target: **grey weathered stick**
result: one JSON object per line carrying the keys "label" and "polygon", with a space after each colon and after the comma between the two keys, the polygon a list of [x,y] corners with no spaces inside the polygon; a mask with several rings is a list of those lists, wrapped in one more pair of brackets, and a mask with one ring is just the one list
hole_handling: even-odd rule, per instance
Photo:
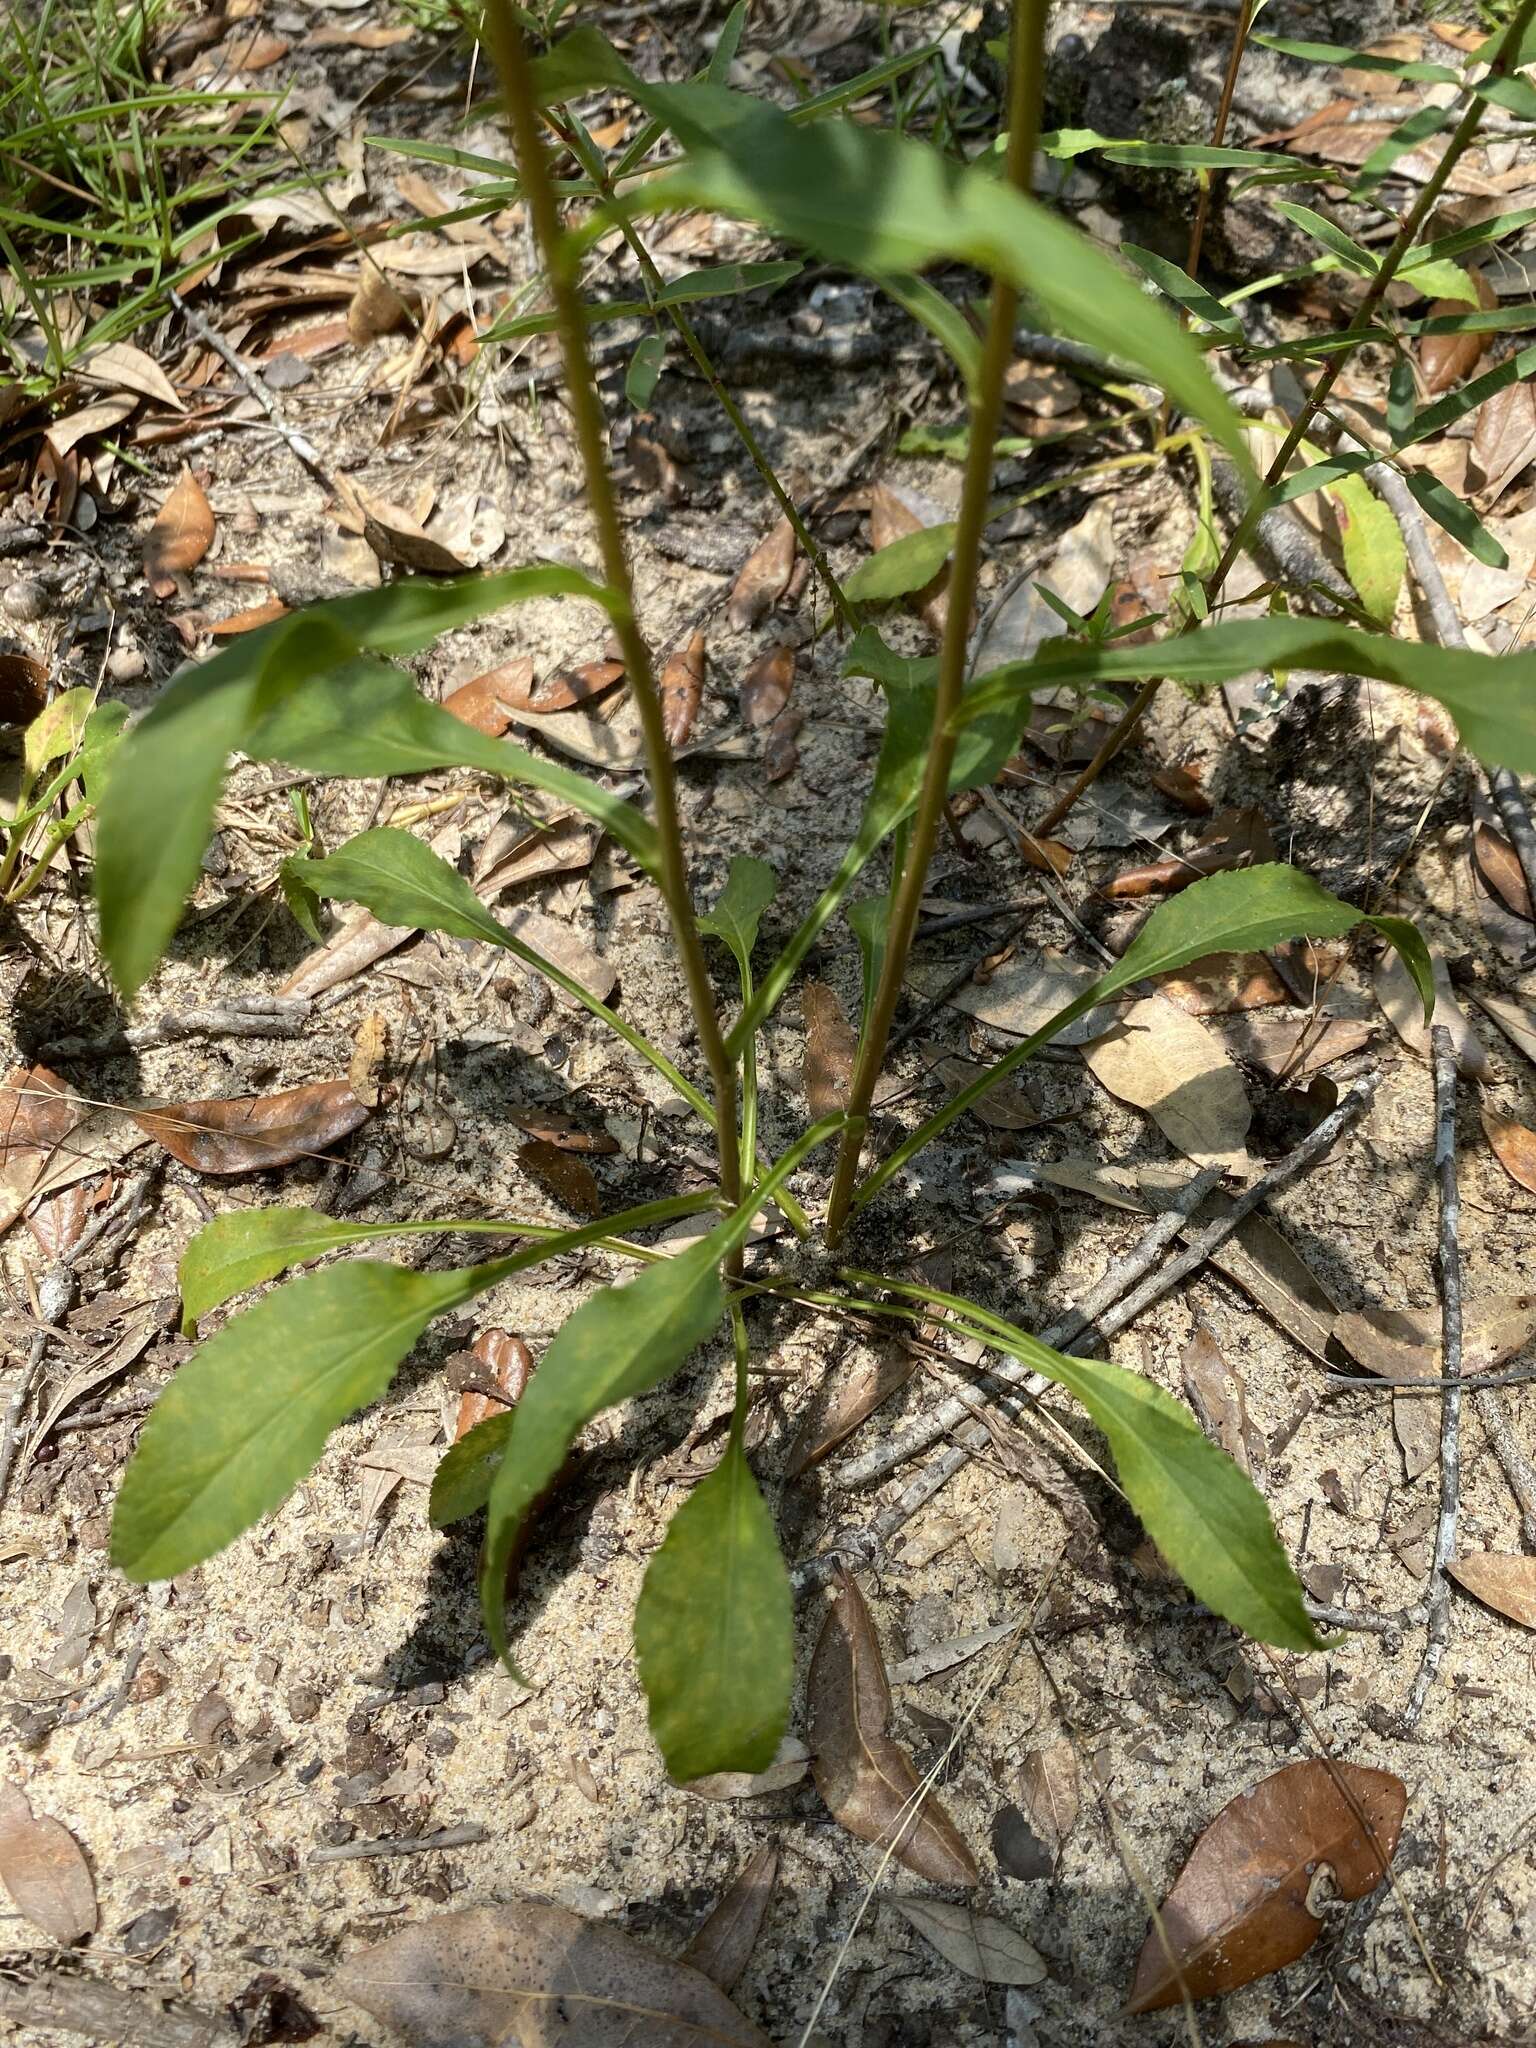
{"label": "grey weathered stick", "polygon": [[317,448],[286,421],[269,387],[249,369],[226,339],[173,288],[167,288],[169,297],[196,338],[215,352],[231,371],[242,389],[262,410],[295,457],[330,497],[335,495],[336,487]]}
{"label": "grey weathered stick", "polygon": [[488,1831],[479,1824],[467,1823],[448,1827],[416,1837],[384,1837],[344,1844],[322,1846],[310,1852],[307,1861],[312,1864],[421,1853],[475,1845],[488,1839]]}
{"label": "grey weathered stick", "polygon": [[[1124,1327],[1150,1302],[1198,1268],[1260,1203],[1289,1186],[1317,1161],[1367,1110],[1381,1081],[1379,1071],[1371,1070],[1359,1077],[1331,1113],[1293,1151],[1234,1200],[1229,1210],[1193,1239],[1168,1266],[1153,1274],[1100,1320],[1096,1334],[1104,1336]],[[928,1465],[870,1525],[837,1535],[827,1550],[801,1564],[792,1576],[798,1591],[821,1585],[839,1560],[861,1565],[876,1559],[895,1533],[991,1438],[985,1425],[974,1420],[960,1432],[954,1445]],[[997,1404],[1005,1415],[1019,1413],[1025,1404],[1023,1395],[1008,1394]]]}
{"label": "grey weathered stick", "polygon": [[41,2035],[59,2033],[83,2035],[99,2043],[136,2044],[136,2048],[232,2048],[240,2037],[234,2022],[225,2016],[166,2006],[155,1994],[126,1991],[97,1978],[53,1972],[26,1980],[0,1975],[0,2019],[38,2029]]}
{"label": "grey weathered stick", "polygon": [[[1110,1265],[1081,1303],[1040,1334],[1042,1343],[1070,1352],[1093,1333],[1091,1328],[1127,1291],[1146,1275],[1221,1178],[1221,1169],[1213,1166],[1194,1176],[1122,1259]],[[833,1475],[837,1483],[849,1489],[868,1485],[902,1465],[966,1421],[975,1403],[968,1390],[945,1399],[907,1431],[848,1464]],[[1028,1397],[1035,1398],[1052,1383],[1044,1374],[1031,1374],[1016,1360],[1005,1358],[985,1367],[989,1375],[1019,1388]]]}
{"label": "grey weathered stick", "polygon": [[1445,1574],[1455,1546],[1459,1501],[1462,1336],[1461,1261],[1459,1242],[1459,1193],[1456,1156],[1457,1058],[1453,1037],[1447,1026],[1437,1025],[1430,1031],[1436,1108],[1435,1162],[1440,1201],[1438,1262],[1441,1288],[1443,1368],[1447,1384],[1443,1395],[1441,1434],[1441,1503],[1427,1591],[1428,1623],[1426,1647],[1402,1721],[1405,1730],[1416,1726],[1449,1637],[1450,1593]]}

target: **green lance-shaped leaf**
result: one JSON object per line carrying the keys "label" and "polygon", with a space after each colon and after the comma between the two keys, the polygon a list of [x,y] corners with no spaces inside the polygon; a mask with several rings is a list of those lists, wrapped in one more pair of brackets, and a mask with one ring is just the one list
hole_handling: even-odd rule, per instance
{"label": "green lance-shaped leaf", "polygon": [[[958,715],[967,721],[991,715],[1011,693],[1096,683],[1138,682],[1159,676],[1186,684],[1218,683],[1252,669],[1310,669],[1374,678],[1432,697],[1450,712],[1466,745],[1486,764],[1536,774],[1536,649],[1495,656],[1433,646],[1349,628],[1329,621],[1279,615],[1256,620],[1223,622],[1147,646],[1133,648],[1119,642],[1096,646],[1049,641],[1033,659],[993,670],[971,686]],[[1421,472],[1407,471],[1404,477],[1412,489]]]}
{"label": "green lance-shaped leaf", "polygon": [[1377,498],[1363,476],[1345,476],[1331,488],[1342,515],[1341,543],[1346,571],[1366,612],[1388,628],[1395,614],[1406,570],[1406,554],[1401,529],[1390,508]]}
{"label": "green lance-shaped leaf", "polygon": [[748,1464],[742,1434],[745,1410],[745,1331],[737,1316],[738,1402],[724,1458],[678,1509],[646,1573],[634,1616],[634,1640],[652,1731],[672,1777],[680,1783],[720,1770],[756,1772],[770,1764],[788,1720],[794,1670],[793,1597],[770,1512]]}
{"label": "green lance-shaped leaf", "polygon": [[1399,951],[1415,980],[1428,1018],[1434,1002],[1432,965],[1424,943],[1410,920],[1365,914],[1330,893],[1299,870],[1277,863],[1208,876],[1156,908],[1116,966],[964,1089],[898,1147],[858,1188],[853,1205],[863,1207],[895,1172],[1002,1078],[1089,1010],[1136,982],[1168,973],[1216,953],[1262,951],[1295,937],[1325,938],[1345,935],[1363,921],[1372,925]]}
{"label": "green lance-shaped leaf", "polygon": [[278,1506],[316,1462],[332,1429],[385,1392],[396,1369],[434,1317],[461,1305],[505,1275],[507,1261],[493,1261],[472,1269],[427,1274],[360,1259],[300,1277],[230,1322],[183,1365],[155,1404],[123,1480],[113,1519],[110,1558],[128,1577],[140,1582],[169,1578],[208,1558]]}
{"label": "green lance-shaped leaf", "polygon": [[1536,376],[1536,347],[1529,347],[1518,352],[1487,373],[1468,382],[1418,413],[1396,443],[1399,448],[1410,446],[1441,433],[1501,391],[1513,384]]}
{"label": "green lance-shaped leaf", "polygon": [[453,866],[409,832],[383,826],[364,832],[320,860],[295,858],[284,864],[284,873],[293,883],[319,896],[361,903],[386,923],[484,941],[510,951],[589,1011],[658,1070],[696,1111],[712,1124],[714,1111],[706,1098],[646,1036],[589,992],[583,984],[502,925]]}
{"label": "green lance-shaped leaf", "polygon": [[1241,341],[1243,333],[1241,323],[1237,315],[1178,266],[1162,256],[1133,244],[1121,244],[1121,253],[1156,284],[1173,302],[1225,335]]}
{"label": "green lance-shaped leaf", "polygon": [[481,1601],[489,1635],[499,1655],[511,1665],[504,1604],[507,1567],[525,1517],[554,1478],[580,1430],[603,1409],[647,1391],[672,1374],[715,1331],[727,1308],[719,1267],[744,1242],[753,1218],[807,1153],[841,1127],[842,1118],[828,1118],[806,1132],[735,1212],[698,1244],[651,1267],[623,1287],[605,1287],[587,1300],[562,1326],[523,1393],[493,1481],[480,1576]]}
{"label": "green lance-shaped leaf", "polygon": [[1379,266],[1378,259],[1355,241],[1324,216],[1301,204],[1282,200],[1273,200],[1272,207],[1333,255],[1348,269],[1363,276],[1374,276]]}
{"label": "green lance-shaped leaf", "polygon": [[651,1202],[574,1228],[511,1219],[455,1218],[376,1223],[347,1222],[301,1206],[228,1211],[212,1219],[190,1242],[178,1268],[185,1333],[194,1334],[199,1319],[235,1296],[332,1250],[406,1234],[460,1234],[532,1239],[532,1248],[512,1256],[526,1266],[590,1244],[618,1246],[629,1233],[700,1212],[712,1206],[716,1197],[706,1190]]}
{"label": "green lance-shaped leaf", "polygon": [[778,878],[772,867],[754,857],[738,855],[732,859],[726,883],[714,905],[698,917],[698,930],[725,943],[744,972],[750,973],[750,963],[762,917],[777,894]]}
{"label": "green lance-shaped leaf", "polygon": [[[209,661],[180,673],[123,743],[111,781],[103,794],[97,832],[96,875],[103,948],[121,991],[131,998],[149,977],[173,935],[184,903],[196,881],[228,759],[285,696],[302,690],[363,652],[389,656],[413,653],[444,632],[512,603],[541,596],[578,596],[607,606],[607,591],[573,569],[549,566],[453,580],[409,579],[307,608],[236,641]],[[513,776],[522,750],[512,747],[496,770]],[[449,754],[437,765],[449,765],[463,754]]]}
{"label": "green lance-shaped leaf", "polygon": [[1342,45],[1297,40],[1258,33],[1251,39],[1261,46],[1304,61],[1341,66],[1355,70],[1376,71],[1403,79],[1425,82],[1459,84],[1461,74],[1445,65],[1421,60],[1408,60],[1354,50]]}
{"label": "green lance-shaped leaf", "polygon": [[556,100],[596,85],[619,86],[673,130],[689,152],[682,163],[624,198],[635,212],[698,206],[756,221],[828,259],[880,279],[920,272],[938,260],[966,262],[1005,279],[1030,297],[1064,333],[1143,372],[1210,429],[1248,479],[1253,474],[1241,424],[1211,379],[1198,347],[1088,239],[983,167],[962,167],[931,145],[841,118],[803,125],[768,103],[705,82],[666,86],[642,80],[597,31],[582,29],[563,41],[536,67],[542,94]]}
{"label": "green lance-shaped leaf", "polygon": [[1109,1442],[1122,1488],[1160,1552],[1202,1602],[1256,1639],[1299,1652],[1324,1647],[1304,1609],[1302,1590],[1278,1538],[1265,1500],[1238,1466],[1204,1435],[1191,1414],[1159,1386],[1137,1373],[1109,1363],[1070,1357],[964,1299],[933,1290],[908,1287],[871,1274],[853,1274],[852,1278],[946,1308],[959,1328],[1046,1376],[1078,1399]]}

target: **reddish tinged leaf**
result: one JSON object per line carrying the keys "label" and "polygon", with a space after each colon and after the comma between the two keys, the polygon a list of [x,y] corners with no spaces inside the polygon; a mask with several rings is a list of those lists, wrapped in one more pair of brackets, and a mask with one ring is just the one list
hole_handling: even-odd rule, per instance
{"label": "reddish tinged leaf", "polygon": [[602,1207],[600,1189],[591,1168],[578,1156],[552,1143],[535,1140],[519,1148],[516,1156],[520,1165],[562,1205],[577,1215],[594,1218],[600,1215]]}
{"label": "reddish tinged leaf", "polygon": [[1321,1865],[1329,1866],[1335,1891],[1349,1901],[1363,1897],[1383,1881],[1398,1840],[1408,1800],[1405,1785],[1390,1772],[1313,1760],[1287,1766],[1228,1804],[1206,1828],[1147,1935],[1136,1970],[1128,2010],[1138,2014],[1236,1989],[1291,1963],[1309,1950],[1324,1924],[1307,1902]]}
{"label": "reddish tinged leaf", "polygon": [[1473,842],[1474,858],[1481,878],[1513,914],[1528,921],[1534,919],[1528,886],[1513,846],[1503,834],[1485,821],[1479,820],[1474,827]]}
{"label": "reddish tinged leaf", "polygon": [[189,570],[202,560],[215,538],[215,518],[205,493],[190,469],[183,467],[179,479],[162,505],[144,540],[143,557],[146,576],[156,597],[165,598],[175,594],[177,576]]}
{"label": "reddish tinged leaf", "polygon": [[857,1050],[857,1036],[847,1022],[835,993],[825,984],[809,981],[802,990],[805,1033],[802,1079],[807,1102],[814,1120],[837,1113],[846,1106]]}
{"label": "reddish tinged leaf", "polygon": [[1516,1121],[1501,1117],[1484,1104],[1481,1110],[1482,1123],[1492,1149],[1505,1169],[1518,1184],[1529,1191],[1536,1192],[1536,1132]]}
{"label": "reddish tinged leaf", "polygon": [[78,1243],[94,1211],[110,1200],[116,1185],[110,1174],[93,1180],[81,1180],[53,1195],[44,1198],[26,1220],[27,1228],[50,1259],[59,1260]]}
{"label": "reddish tinged leaf", "polygon": [[1209,815],[1214,808],[1212,800],[1204,789],[1196,768],[1189,766],[1173,766],[1150,771],[1150,780],[1159,791],[1189,813],[1200,816]]}
{"label": "reddish tinged leaf", "polygon": [[264,1097],[217,1098],[162,1106],[154,1110],[131,1112],[135,1123],[183,1164],[206,1174],[238,1174],[284,1165],[305,1157],[315,1157],[359,1128],[370,1115],[345,1079],[308,1084]]}
{"label": "reddish tinged leaf", "polygon": [[211,638],[234,637],[260,628],[272,623],[286,615],[289,608],[279,599],[274,598],[262,604],[215,621],[203,623],[199,617],[199,630],[205,630]]}
{"label": "reddish tinged leaf", "polygon": [[[458,1441],[477,1425],[518,1402],[534,1370],[534,1360],[525,1342],[502,1328],[491,1328],[478,1335],[471,1352],[477,1364],[476,1378],[483,1385],[466,1387],[461,1393],[453,1441]],[[483,1391],[481,1387],[494,1388],[496,1392]]]}
{"label": "reddish tinged leaf", "polygon": [[774,1846],[766,1844],[756,1851],[683,1952],[682,1960],[710,1979],[722,1992],[729,1993],[742,1976],[750,1960],[773,1896],[779,1857]]}
{"label": "reddish tinged leaf", "polygon": [[788,517],[781,517],[754,550],[739,573],[727,603],[727,621],[735,631],[746,631],[756,626],[781,598],[788,587],[795,565],[796,538]]}
{"label": "reddish tinged leaf", "polygon": [[741,715],[747,724],[759,728],[772,724],[788,704],[793,689],[796,657],[794,646],[781,642],[769,647],[754,660],[742,678],[739,695]]}
{"label": "reddish tinged leaf", "polygon": [[663,667],[659,687],[664,733],[669,745],[675,749],[686,743],[692,732],[702,700],[706,666],[706,639],[701,630],[695,633],[687,647],[671,654]]}
{"label": "reddish tinged leaf", "polygon": [[[1494,337],[1487,333],[1427,334],[1420,339],[1418,351],[1419,368],[1426,395],[1432,397],[1442,394],[1461,382],[1476,369]],[[1480,270],[1472,269],[1469,273],[1477,290],[1480,305],[1486,311],[1498,306],[1497,296]],[[1463,302],[1452,300],[1436,300],[1428,309],[1428,318],[1462,315],[1468,310]]]}
{"label": "reddish tinged leaf", "polygon": [[20,1915],[62,1945],[69,1946],[95,1931],[98,1919],[94,1882],[78,1842],[60,1822],[48,1817],[34,1817],[26,1796],[12,1785],[0,1785],[0,1881]]}
{"label": "reddish tinged leaf", "polygon": [[1448,1567],[1451,1574],[1466,1590],[1501,1614],[1525,1627],[1536,1629],[1536,1558],[1518,1554],[1476,1553],[1452,1561]]}
{"label": "reddish tinged leaf", "polygon": [[561,1907],[521,1898],[509,1904],[434,1915],[353,1958],[336,1974],[335,1989],[420,2048],[631,2048],[772,2048],[769,2042],[699,1970],[654,1953],[609,1923],[589,1921]]}
{"label": "reddish tinged leaf", "polygon": [[1224,810],[1213,821],[1209,833],[1185,856],[1166,859],[1122,872],[1104,885],[1103,893],[1110,898],[1134,898],[1160,889],[1175,892],[1209,874],[1233,868],[1276,861],[1278,856],[1264,817],[1255,806]]}
{"label": "reddish tinged leaf", "polygon": [[555,672],[533,687],[525,702],[514,704],[515,708],[538,714],[554,713],[574,708],[605,693],[625,677],[623,661],[605,657],[572,670],[564,669]]}
{"label": "reddish tinged leaf", "polygon": [[816,1786],[834,1817],[856,1837],[893,1851],[895,1859],[918,1875],[936,1883],[972,1886],[980,1880],[974,1859],[947,1812],[931,1792],[919,1799],[919,1777],[908,1754],[888,1733],[892,1702],[878,1637],[860,1590],[847,1572],[838,1573],[836,1601],[823,1626],[812,1661],[808,1685],[809,1735]]}
{"label": "reddish tinged leaf", "polygon": [[800,763],[798,736],[804,725],[804,718],[798,711],[790,710],[780,715],[769,730],[764,747],[762,761],[765,780],[772,784],[783,780],[796,771]]}
{"label": "reddish tinged leaf", "polygon": [[494,738],[503,736],[511,721],[509,706],[516,708],[520,696],[525,698],[533,676],[533,662],[526,657],[466,681],[443,698],[443,708],[475,730]]}

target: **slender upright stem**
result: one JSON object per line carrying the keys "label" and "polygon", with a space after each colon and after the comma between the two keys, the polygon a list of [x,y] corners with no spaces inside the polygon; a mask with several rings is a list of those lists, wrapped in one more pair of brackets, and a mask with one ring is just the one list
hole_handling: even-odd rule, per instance
{"label": "slender upright stem", "polygon": [[[862,622],[859,611],[846,594],[793,498],[785,489],[739,405],[722,380],[682,307],[671,303],[663,309],[695,365],[728,418],[754,467],[777,501],[798,542],[825,587],[841,625],[849,632],[856,631]],[[598,190],[606,199],[614,193],[603,159],[576,122],[556,122],[557,128]],[[652,306],[665,283],[645,243],[630,220],[620,214],[618,228],[640,267]]]}
{"label": "slender upright stem", "polygon": [[[859,1048],[827,1219],[828,1242],[835,1245],[848,1215],[870,1105],[882,1066],[948,788],[955,746],[952,722],[964,688],[971,614],[977,589],[982,536],[988,518],[993,452],[1001,423],[1005,375],[1013,356],[1018,306],[1017,290],[999,278],[994,281],[978,386],[971,417],[968,452],[956,533],[930,743],[920,795],[890,914],[882,972]],[[1047,0],[1014,0],[1010,38],[1009,135],[1005,172],[1008,182],[1021,191],[1029,190],[1038,136]]]}
{"label": "slender upright stem", "polygon": [[[1373,320],[1387,292],[1462,156],[1476,137],[1486,104],[1475,95],[1469,102],[1435,170],[1401,224],[1335,354],[1309,392],[1264,479],[1265,489],[1257,494],[1232,535],[1205,587],[1208,605],[1218,597],[1235,562],[1251,540],[1267,503],[1268,489],[1279,481]],[[1105,739],[1090,765],[1029,829],[1037,836],[1057,826],[1111,758],[1129,741],[1156,694],[1160,678],[1145,683]],[[1505,75],[1536,13],[1536,0],[1522,0],[1491,61],[1490,75]]]}
{"label": "slender upright stem", "polygon": [[726,1200],[735,1206],[741,1197],[734,1066],[726,1051],[708,971],[694,917],[679,818],[673,758],[665,733],[649,649],[636,620],[632,578],[606,460],[604,421],[593,378],[573,260],[561,223],[541,132],[525,42],[509,0],[490,0],[485,20],[503,84],[524,199],[547,274],[564,367],[567,398],[582,459],[589,505],[597,535],[614,628],[641,724],[660,844],[661,885],[703,1052],[712,1078],[721,1187]]}

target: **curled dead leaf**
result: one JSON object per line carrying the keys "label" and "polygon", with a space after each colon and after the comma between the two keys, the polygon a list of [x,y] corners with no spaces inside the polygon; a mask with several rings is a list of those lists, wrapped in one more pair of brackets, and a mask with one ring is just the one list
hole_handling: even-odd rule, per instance
{"label": "curled dead leaf", "polygon": [[1138,1962],[1127,2010],[1138,2014],[1236,1989],[1291,1963],[1311,1948],[1324,1923],[1308,1901],[1321,1865],[1329,1866],[1337,1893],[1349,1901],[1363,1897],[1384,1880],[1398,1840],[1407,1804],[1406,1786],[1390,1772],[1312,1759],[1284,1767],[1229,1803],[1205,1829],[1149,1931]]}
{"label": "curled dead leaf", "polygon": [[1492,395],[1478,410],[1468,480],[1477,492],[1482,508],[1490,508],[1519,474],[1536,456],[1536,389],[1529,380],[1521,380]]}
{"label": "curled dead leaf", "polygon": [[537,1901],[521,1900],[505,1905],[459,1911],[420,1922],[357,1956],[336,1974],[335,1989],[421,2048],[556,2048],[634,2048],[643,2039],[646,2048],[771,2048],[771,2044],[700,1970],[656,1955],[619,1929]]}
{"label": "curled dead leaf", "polygon": [[72,1945],[95,1931],[98,1919],[94,1882],[82,1850],[69,1830],[52,1817],[34,1815],[26,1797],[17,1787],[0,1784],[0,1881],[19,1914],[63,1946]]}
{"label": "curled dead leaf", "polygon": [[756,657],[742,677],[739,694],[740,715],[748,725],[759,728],[772,724],[788,705],[794,683],[796,655],[793,645],[781,642],[769,647]]}
{"label": "curled dead leaf", "polygon": [[1007,1924],[990,1916],[977,1914],[966,1905],[935,1898],[892,1898],[890,1903],[957,1971],[986,1983],[1009,1985],[1032,1985],[1042,1982],[1048,1974],[1047,1965],[1036,1949]]}
{"label": "curled dead leaf", "polygon": [[784,594],[794,570],[796,542],[794,531],[787,517],[781,517],[752,552],[737,577],[727,602],[727,620],[734,631],[747,631],[756,626]]}
{"label": "curled dead leaf", "polygon": [[183,467],[177,482],[161,506],[144,540],[143,555],[145,573],[154,594],[162,599],[175,594],[177,576],[189,570],[202,560],[215,538],[215,518],[205,492],[189,468]]}
{"label": "curled dead leaf", "polygon": [[520,1399],[534,1370],[533,1354],[522,1340],[503,1328],[492,1328],[481,1332],[471,1349],[476,1368],[475,1383],[462,1389],[453,1438],[458,1442],[472,1427],[513,1405]]}
{"label": "curled dead leaf", "polygon": [[1473,848],[1475,863],[1482,880],[1515,916],[1531,921],[1534,915],[1528,885],[1513,846],[1503,834],[1484,820],[1478,820],[1474,827]]}
{"label": "curled dead leaf", "polygon": [[363,347],[380,337],[392,333],[406,323],[410,313],[406,300],[393,286],[380,268],[365,256],[361,266],[359,281],[347,306],[346,318],[347,334],[354,346]]}
{"label": "curled dead leaf", "polygon": [[947,1812],[931,1791],[924,1796],[910,1756],[888,1733],[892,1702],[878,1636],[857,1584],[846,1572],[839,1572],[835,1602],[823,1626],[812,1661],[808,1687],[811,1747],[816,1785],[833,1816],[855,1836],[887,1850],[913,1873],[940,1884],[975,1885],[979,1876],[974,1860]]}
{"label": "curled dead leaf", "polygon": [[273,623],[287,614],[289,608],[281,599],[273,598],[262,604],[205,624],[205,629],[209,636],[215,639],[238,636]]}
{"label": "curled dead leaf", "polygon": [[160,1106],[156,1109],[131,1112],[134,1123],[181,1163],[203,1174],[238,1174],[285,1165],[304,1157],[316,1157],[362,1126],[370,1114],[345,1079],[304,1085],[262,1097],[215,1098]]}
{"label": "curled dead leaf", "polygon": [[674,652],[665,662],[660,678],[659,689],[664,735],[674,750],[685,744],[692,732],[701,705],[706,671],[706,640],[703,631],[694,633],[686,648]]}
{"label": "curled dead leaf", "polygon": [[812,981],[805,985],[802,998],[805,1029],[805,1046],[802,1069],[803,1088],[813,1118],[817,1119],[838,1113],[846,1106],[857,1050],[857,1037],[848,1023],[836,994],[826,984]]}
{"label": "curled dead leaf", "polygon": [[12,1067],[0,1088],[0,1231],[9,1225],[21,1212],[37,1186],[48,1161],[85,1117],[85,1109],[58,1076],[42,1065]]}

